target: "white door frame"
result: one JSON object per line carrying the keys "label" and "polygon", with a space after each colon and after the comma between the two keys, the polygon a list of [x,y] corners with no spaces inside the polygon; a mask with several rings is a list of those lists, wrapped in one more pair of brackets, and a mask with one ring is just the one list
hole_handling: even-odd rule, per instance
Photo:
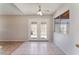
{"label": "white door frame", "polygon": [[[29,19],[29,21],[28,21],[28,41],[30,41],[31,40],[31,37],[30,37],[31,35],[30,35],[31,28],[30,28],[31,22],[37,22],[37,35],[38,37],[37,38],[38,40],[34,40],[34,41],[39,41],[40,40],[40,41],[43,41],[43,40],[40,40],[41,38],[39,37],[40,36],[40,29],[39,29],[40,27],[39,26],[41,22],[46,22],[47,25],[47,40],[46,41],[48,41],[49,40],[49,33],[48,32],[49,32],[49,28],[48,28],[49,24],[48,24],[49,22],[48,22],[49,20],[48,19],[40,19],[40,18],[37,19],[37,18],[36,19],[34,18],[34,19]],[[39,21],[40,20],[40,21]],[[45,40],[44,41],[45,41]]]}

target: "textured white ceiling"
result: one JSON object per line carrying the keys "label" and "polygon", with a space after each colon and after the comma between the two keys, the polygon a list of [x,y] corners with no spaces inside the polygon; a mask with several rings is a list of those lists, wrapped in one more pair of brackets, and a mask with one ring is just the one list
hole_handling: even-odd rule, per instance
{"label": "textured white ceiling", "polygon": [[[61,4],[57,3],[38,3],[40,4],[36,3],[13,3],[15,4],[7,3],[0,3],[0,15],[38,15],[36,14],[38,10],[38,6],[40,5],[43,13],[43,15],[50,15],[54,13],[55,11],[56,9],[57,11],[57,7],[58,9]],[[48,12],[48,10],[49,10],[49,11]]]}
{"label": "textured white ceiling", "polygon": [[21,13],[13,4],[5,3],[0,3],[0,15],[20,15]]}

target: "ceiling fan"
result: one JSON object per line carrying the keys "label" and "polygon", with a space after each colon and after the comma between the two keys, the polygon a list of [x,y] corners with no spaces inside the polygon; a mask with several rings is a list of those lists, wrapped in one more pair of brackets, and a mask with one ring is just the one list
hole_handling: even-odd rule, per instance
{"label": "ceiling fan", "polygon": [[37,15],[41,15],[42,16],[43,15],[40,4],[38,7],[38,10]]}
{"label": "ceiling fan", "polygon": [[[41,6],[39,4],[37,14],[38,15],[42,16],[43,14],[43,12]],[[49,10],[44,10],[45,12],[49,12]]]}

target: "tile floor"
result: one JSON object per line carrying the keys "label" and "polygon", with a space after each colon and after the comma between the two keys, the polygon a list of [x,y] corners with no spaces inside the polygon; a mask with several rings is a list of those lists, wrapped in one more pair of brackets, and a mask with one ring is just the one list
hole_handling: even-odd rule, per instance
{"label": "tile floor", "polygon": [[52,43],[44,42],[24,42],[23,44],[10,54],[13,55],[65,55],[65,53],[64,53],[58,48],[53,44]]}

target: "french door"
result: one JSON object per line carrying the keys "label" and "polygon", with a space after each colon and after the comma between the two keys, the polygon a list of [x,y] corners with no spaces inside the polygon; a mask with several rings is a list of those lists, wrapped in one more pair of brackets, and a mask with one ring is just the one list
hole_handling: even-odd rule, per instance
{"label": "french door", "polygon": [[47,20],[30,20],[29,23],[29,40],[32,41],[48,41],[48,24]]}

